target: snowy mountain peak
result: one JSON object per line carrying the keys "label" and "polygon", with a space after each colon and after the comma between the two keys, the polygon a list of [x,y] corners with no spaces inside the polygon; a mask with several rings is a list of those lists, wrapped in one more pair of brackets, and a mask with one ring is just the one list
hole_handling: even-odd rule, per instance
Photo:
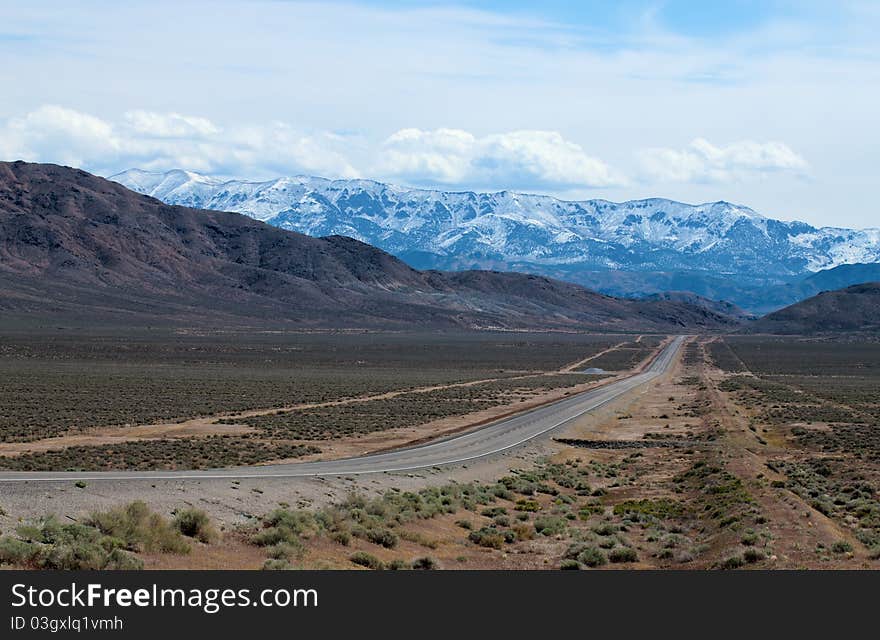
{"label": "snowy mountain peak", "polygon": [[657,198],[616,203],[605,200],[565,201],[547,196],[507,191],[493,193],[453,192],[414,189],[368,180],[332,180],[307,176],[284,177],[266,181],[228,180],[180,170],[158,173],[132,169],[110,177],[129,188],[172,204],[239,212],[279,227],[317,236],[338,234],[352,236],[404,258],[419,267],[454,268],[489,267],[522,269],[553,274],[583,270],[673,271],[684,270],[766,277],[784,277],[856,262],[880,262],[880,231],[818,228],[799,222],[785,222],[767,218],[747,207],[723,201],[693,205]]}

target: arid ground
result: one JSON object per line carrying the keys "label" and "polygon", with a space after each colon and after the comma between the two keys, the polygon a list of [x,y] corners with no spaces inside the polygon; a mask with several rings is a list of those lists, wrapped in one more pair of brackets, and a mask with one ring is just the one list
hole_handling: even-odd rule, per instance
{"label": "arid ground", "polygon": [[[692,337],[671,372],[644,387],[514,451],[468,465],[406,473],[341,478],[20,484],[0,486],[0,561],[9,566],[192,568],[741,568],[880,568],[880,443],[878,439],[880,350],[878,343],[751,337]],[[114,336],[7,337],[1,348],[0,466],[7,469],[183,468],[348,456],[411,444],[477,427],[486,421],[609,381],[645,364],[665,336],[554,334],[415,336],[396,333],[241,337],[205,335],[142,336],[137,340]]]}

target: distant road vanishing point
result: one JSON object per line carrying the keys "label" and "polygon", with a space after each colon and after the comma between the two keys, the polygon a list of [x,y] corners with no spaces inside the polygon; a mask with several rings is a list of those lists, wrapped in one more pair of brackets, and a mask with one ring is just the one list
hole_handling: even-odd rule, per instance
{"label": "distant road vanishing point", "polygon": [[153,480],[191,480],[261,478],[286,478],[353,475],[408,471],[463,463],[505,452],[545,435],[657,378],[670,368],[686,336],[677,336],[641,372],[617,381],[492,423],[464,434],[436,440],[425,444],[386,452],[342,459],[219,469],[168,471],[45,472],[0,472],[0,483],[51,482],[78,480],[98,481]]}

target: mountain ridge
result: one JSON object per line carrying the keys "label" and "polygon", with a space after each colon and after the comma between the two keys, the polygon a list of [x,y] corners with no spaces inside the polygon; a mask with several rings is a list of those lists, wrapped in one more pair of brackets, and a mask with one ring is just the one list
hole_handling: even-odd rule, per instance
{"label": "mountain ridge", "polygon": [[[110,177],[137,191],[173,204],[237,211],[280,227],[315,236],[337,233],[354,237],[390,252],[418,268],[454,270],[480,268],[534,272],[595,286],[589,272],[619,271],[633,273],[688,272],[707,277],[720,275],[774,285],[842,264],[880,262],[880,229],[856,230],[773,220],[745,206],[722,201],[692,205],[658,197],[617,203],[606,200],[563,201],[549,196],[503,191],[488,193],[416,189],[367,180],[337,180],[300,176],[261,181],[229,180],[178,170],[163,173],[131,169]],[[707,289],[693,292],[705,296]]]}
{"label": "mountain ridge", "polygon": [[83,171],[60,166],[19,162],[0,164],[0,306],[6,315],[28,318],[68,318],[147,323],[277,325],[305,328],[467,328],[665,331],[737,327],[737,320],[700,307],[673,301],[621,300],[538,275],[481,271],[444,272],[415,270],[391,254],[351,238],[335,235],[318,238],[273,227],[240,214],[169,205]]}

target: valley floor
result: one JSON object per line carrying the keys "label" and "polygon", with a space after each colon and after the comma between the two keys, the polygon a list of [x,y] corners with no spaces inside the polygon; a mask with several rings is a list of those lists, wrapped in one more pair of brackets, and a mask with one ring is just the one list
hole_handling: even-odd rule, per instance
{"label": "valley floor", "polygon": [[[9,545],[18,521],[54,511],[65,521],[95,526],[85,513],[109,510],[137,499],[169,520],[191,509],[205,512],[215,530],[204,542],[188,538],[188,553],[156,548],[134,540],[130,546],[145,568],[465,568],[531,569],[536,568],[880,568],[880,447],[878,441],[876,384],[880,375],[880,351],[870,344],[851,345],[787,339],[699,337],[688,342],[673,369],[650,384],[573,422],[552,436],[478,464],[403,474],[327,479],[268,479],[235,481],[94,483],[86,486],[26,484],[0,488],[0,525]],[[595,348],[576,365],[633,366],[640,358],[625,352],[631,338]],[[559,376],[569,375],[574,357],[556,365]]]}

